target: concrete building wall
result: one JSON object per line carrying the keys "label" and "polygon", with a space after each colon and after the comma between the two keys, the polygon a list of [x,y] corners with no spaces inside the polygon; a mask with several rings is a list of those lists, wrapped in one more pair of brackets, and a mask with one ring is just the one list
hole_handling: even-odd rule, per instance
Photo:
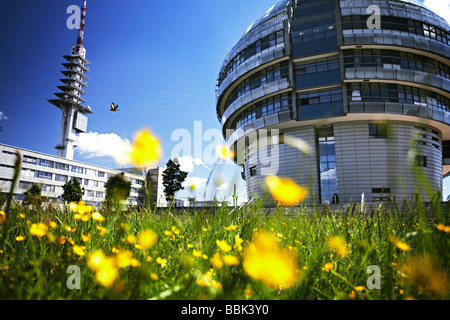
{"label": "concrete building wall", "polygon": [[[424,170],[434,191],[442,191],[442,140],[436,130],[418,123],[402,122],[387,122],[388,133],[386,138],[374,138],[369,136],[369,124],[378,123],[373,121],[360,121],[358,122],[347,122],[334,124],[334,132],[336,140],[336,155],[339,196],[341,201],[345,203],[352,201],[360,201],[362,192],[365,193],[365,197],[371,201],[375,201],[381,197],[388,197],[394,194],[397,201],[401,201],[405,198],[410,199],[415,192],[426,195],[415,173],[418,168],[415,163],[415,155],[408,152],[416,150],[416,156],[426,156],[427,167],[419,167]],[[389,193],[381,194],[372,190],[384,188],[390,189]],[[408,154],[412,155],[412,164],[408,158]],[[420,190],[414,190],[416,186]]]}

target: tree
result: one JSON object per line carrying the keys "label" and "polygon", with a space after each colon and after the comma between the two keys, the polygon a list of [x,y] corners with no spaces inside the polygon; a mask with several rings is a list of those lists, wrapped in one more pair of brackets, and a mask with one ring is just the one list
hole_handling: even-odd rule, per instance
{"label": "tree", "polygon": [[84,188],[82,188],[78,179],[76,178],[72,178],[71,180],[66,182],[63,186],[63,193],[61,197],[64,202],[78,202],[82,200],[82,197],[84,193]]}
{"label": "tree", "polygon": [[40,207],[42,203],[41,192],[41,188],[38,184],[33,184],[31,188],[25,192],[24,204],[27,205],[31,205],[34,207]]}
{"label": "tree", "polygon": [[122,200],[126,200],[129,196],[131,189],[131,182],[125,177],[124,173],[119,173],[115,175],[110,177],[106,183],[105,188],[106,188],[105,193],[106,191],[105,199],[108,206],[114,205],[118,205]]}
{"label": "tree", "polygon": [[166,165],[166,168],[163,172],[162,177],[163,175],[163,180],[164,192],[166,196],[166,200],[169,201],[173,200],[176,192],[185,188],[182,185],[186,178],[188,173],[181,170],[177,159],[173,160],[175,161],[169,160]]}

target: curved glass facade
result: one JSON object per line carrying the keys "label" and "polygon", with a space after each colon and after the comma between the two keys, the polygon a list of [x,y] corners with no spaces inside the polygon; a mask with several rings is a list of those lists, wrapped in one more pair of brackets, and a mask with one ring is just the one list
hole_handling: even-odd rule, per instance
{"label": "curved glass facade", "polygon": [[[368,21],[373,12],[367,9],[375,3],[367,0],[293,0],[279,2],[251,25],[227,56],[218,74],[216,110],[224,135],[239,154],[239,146],[262,130],[275,130],[271,135],[276,137],[269,153],[278,155],[276,175],[293,177],[299,184],[308,185],[323,203],[334,203],[360,199],[361,193],[380,199],[379,190],[388,190],[391,195],[407,197],[413,192],[412,174],[404,163],[409,150],[405,149],[412,134],[421,128],[433,136],[433,144],[421,143],[418,165],[424,166],[435,190],[442,191],[442,177],[450,173],[450,71],[450,28],[447,22],[418,1],[412,0],[390,0],[376,2],[380,9],[380,29],[369,28]],[[235,162],[243,166],[249,194],[262,195],[264,163],[252,163],[247,156]],[[312,150],[311,155],[304,155],[290,146],[280,142],[289,135],[305,140]],[[383,129],[398,134],[394,137],[382,137]],[[362,153],[370,154],[370,158],[354,161]],[[402,172],[398,183],[392,180],[395,172]],[[389,156],[386,151],[393,151],[397,156]]]}

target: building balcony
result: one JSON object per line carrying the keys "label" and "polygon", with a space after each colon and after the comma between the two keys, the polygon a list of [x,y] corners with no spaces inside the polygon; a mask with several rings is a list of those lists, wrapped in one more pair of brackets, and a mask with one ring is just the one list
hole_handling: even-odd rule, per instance
{"label": "building balcony", "polygon": [[279,44],[274,48],[270,50],[266,50],[259,53],[248,60],[242,64],[223,80],[221,84],[217,89],[216,94],[218,104],[220,103],[220,99],[223,94],[230,86],[233,83],[241,77],[248,74],[251,70],[275,60],[282,58],[285,56],[284,44]]}
{"label": "building balcony", "polygon": [[232,103],[225,111],[221,119],[221,123],[226,127],[225,124],[232,114],[240,110],[244,106],[249,104],[257,100],[265,97],[277,92],[285,90],[293,86],[288,79],[280,79],[280,80],[269,83],[261,87],[255,89],[242,96]]}
{"label": "building balcony", "polygon": [[448,79],[431,74],[412,70],[404,70],[390,69],[371,67],[360,67],[356,68],[347,68],[345,71],[345,80],[358,79],[375,79],[392,80],[398,82],[403,82],[416,83],[440,89],[446,91],[450,91],[450,80]]}

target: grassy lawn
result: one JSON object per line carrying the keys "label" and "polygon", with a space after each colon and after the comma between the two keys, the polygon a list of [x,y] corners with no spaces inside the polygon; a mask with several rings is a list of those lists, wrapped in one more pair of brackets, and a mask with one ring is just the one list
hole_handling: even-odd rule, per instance
{"label": "grassy lawn", "polygon": [[[425,206],[419,202],[413,207],[397,207],[381,205],[362,214],[357,206],[350,205],[338,211],[328,207],[312,210],[305,207],[291,208],[272,208],[270,213],[257,203],[233,210],[226,208],[180,212],[168,209],[159,212],[130,210],[121,212],[84,206],[80,203],[64,209],[54,208],[33,211],[20,205],[12,206],[8,213],[3,214],[0,238],[0,299],[234,299],[328,300],[337,299],[449,299],[449,244],[448,209],[436,205],[425,214]],[[74,271],[68,269],[71,265],[79,268]]]}

